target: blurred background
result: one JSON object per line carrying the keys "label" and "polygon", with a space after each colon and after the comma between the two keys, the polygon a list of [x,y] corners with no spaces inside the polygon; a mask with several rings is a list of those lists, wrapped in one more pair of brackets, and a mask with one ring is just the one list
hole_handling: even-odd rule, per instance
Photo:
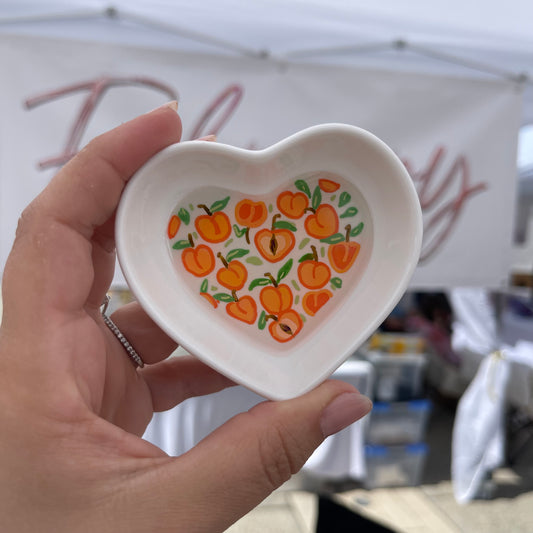
{"label": "blurred background", "polygon": [[[404,163],[416,187],[423,212],[424,234],[421,258],[406,295],[379,329],[336,373],[375,399],[372,415],[324,443],[298,476],[230,530],[248,532],[375,531],[531,531],[533,404],[533,66],[533,4],[527,0],[402,2],[264,0],[180,1],[5,0],[0,3],[1,116],[0,129],[0,273],[10,249],[20,212],[63,164],[96,135],[172,99],[178,99],[185,141],[216,133],[219,142],[254,150],[265,148],[302,129],[319,123],[340,122],[362,127],[384,140]],[[169,412],[156,415],[145,436],[172,454],[182,453],[229,417],[262,399],[240,387],[211,397],[191,400]],[[134,299],[118,267],[111,292],[114,308]]]}

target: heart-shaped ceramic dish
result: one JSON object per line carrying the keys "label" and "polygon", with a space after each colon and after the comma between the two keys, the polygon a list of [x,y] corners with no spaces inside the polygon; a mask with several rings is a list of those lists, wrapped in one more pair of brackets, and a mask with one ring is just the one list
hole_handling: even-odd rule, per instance
{"label": "heart-shaped ceramic dish", "polygon": [[422,236],[421,209],[414,186],[401,161],[383,142],[365,130],[343,124],[325,124],[304,130],[262,151],[249,151],[217,143],[193,141],[170,146],[155,156],[131,179],[124,192],[117,214],[116,233],[119,262],[131,290],[156,323],[185,349],[225,375],[270,399],[285,399],[300,395],[323,381],[368,338],[400,300],[418,261]]}

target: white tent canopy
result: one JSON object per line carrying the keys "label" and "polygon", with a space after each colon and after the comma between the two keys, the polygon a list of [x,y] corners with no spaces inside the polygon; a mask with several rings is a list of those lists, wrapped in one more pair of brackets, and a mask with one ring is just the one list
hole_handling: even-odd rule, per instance
{"label": "white tent canopy", "polygon": [[[72,88],[72,83],[107,74],[130,76],[132,72],[170,81],[164,96],[182,99],[181,115],[190,128],[184,138],[195,138],[195,125],[202,127],[206,102],[218,102],[228,88],[246,87],[246,98],[219,140],[241,147],[265,147],[312,122],[350,122],[370,130],[386,141],[411,167],[420,188],[425,168],[433,158],[450,158],[439,166],[441,188],[433,185],[436,192],[453,194],[445,173],[464,168],[464,181],[471,175],[472,183],[462,182],[461,194],[489,182],[453,231],[456,250],[450,244],[444,252],[457,271],[472,271],[469,264],[458,265],[463,248],[458,243],[459,235],[469,236],[488,256],[478,257],[478,264],[501,264],[501,275],[507,276],[501,258],[510,258],[511,221],[515,195],[516,131],[522,126],[533,128],[533,2],[531,0],[488,1],[482,4],[471,0],[384,0],[368,5],[361,0],[205,0],[200,3],[185,0],[5,0],[0,3],[1,60],[6,79],[3,88],[5,132],[2,143],[3,249],[6,250],[18,212],[46,180],[32,164],[55,157],[77,110],[76,103],[85,96],[80,92],[59,107],[30,105],[24,100],[53,88]],[[129,99],[106,97],[106,106],[99,108],[99,118],[72,132],[85,137],[68,138],[66,150],[160,101],[146,91]],[[520,261],[528,270],[531,261],[531,196],[529,195],[528,162],[522,170],[517,234],[525,243]],[[438,236],[446,227],[435,202],[426,209],[428,224]],[[484,282],[474,268],[478,283],[501,283],[500,270],[490,275],[484,267]],[[209,107],[214,129],[220,118],[228,116],[216,106]],[[32,159],[19,157],[19,151],[32,137]],[[441,254],[433,263],[442,271],[451,272]],[[493,208],[508,214],[501,224],[492,216]],[[451,165],[454,158],[468,160],[468,166]],[[494,240],[506,247],[495,254]],[[13,182],[5,178],[19,175],[15,191]]]}
{"label": "white tent canopy", "polygon": [[361,66],[441,73],[446,75],[497,76],[514,80],[525,87],[523,124],[533,123],[533,1],[517,0],[479,2],[459,0],[436,1],[410,0],[402,2],[384,0],[370,4],[361,0],[256,0],[250,3],[244,0],[204,1],[200,3],[182,0],[115,0],[112,4],[99,0],[11,0],[0,5],[0,32],[23,33],[134,44],[143,46],[168,48],[191,52],[254,57],[263,61],[321,63]]}

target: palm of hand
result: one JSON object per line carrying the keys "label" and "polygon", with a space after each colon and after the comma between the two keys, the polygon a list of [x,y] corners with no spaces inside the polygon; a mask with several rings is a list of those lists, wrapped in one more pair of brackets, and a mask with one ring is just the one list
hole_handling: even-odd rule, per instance
{"label": "palm of hand", "polygon": [[147,364],[143,369],[136,369],[123,347],[102,320],[100,308],[112,279],[115,261],[113,231],[115,210],[125,182],[150,156],[179,139],[182,127],[174,110],[165,107],[125,124],[94,141],[63,169],[23,214],[2,283],[4,310],[0,335],[0,531],[109,532],[181,531],[210,533],[223,531],[300,468],[322,439],[367,413],[371,404],[348,385],[330,380],[303,397],[285,402],[265,402],[225,423],[187,454],[174,459],[140,438],[154,411],[167,410],[188,397],[211,393],[231,385],[230,381],[193,358],[168,358],[176,346],[135,303],[124,307],[112,315],[115,323]]}

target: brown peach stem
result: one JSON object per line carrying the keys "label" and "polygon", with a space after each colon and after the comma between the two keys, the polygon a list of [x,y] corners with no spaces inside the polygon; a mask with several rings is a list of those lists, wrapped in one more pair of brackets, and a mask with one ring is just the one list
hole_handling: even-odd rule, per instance
{"label": "brown peach stem", "polygon": [[268,272],[263,275],[266,277],[270,280],[274,287],[277,287],[278,285],[277,281],[274,278],[271,273]]}
{"label": "brown peach stem", "polygon": [[304,209],[304,212],[313,212],[311,213],[316,214],[316,210],[312,207],[306,207],[308,208]]}
{"label": "brown peach stem", "polygon": [[313,259],[314,261],[318,261],[318,255],[316,247],[313,245],[311,245],[311,247],[313,255]]}
{"label": "brown peach stem", "polygon": [[202,208],[204,209],[209,216],[212,216],[212,212],[210,210],[207,205],[203,204],[198,204],[197,207]]}
{"label": "brown peach stem", "polygon": [[193,238],[191,233],[188,234],[188,239],[191,247],[194,248],[194,243]]}
{"label": "brown peach stem", "polygon": [[222,262],[225,268],[228,268],[229,266],[227,261],[224,257],[221,252],[218,252],[217,255]]}
{"label": "brown peach stem", "polygon": [[250,235],[249,237],[250,228],[248,227],[246,227],[245,234],[245,236],[247,244],[250,244]]}
{"label": "brown peach stem", "polygon": [[272,217],[272,220],[271,231],[274,231],[275,227],[275,223],[277,220],[277,219],[281,217],[281,214],[279,212]]}
{"label": "brown peach stem", "polygon": [[235,302],[238,302],[239,300],[237,296],[236,290],[232,290],[231,292]]}
{"label": "brown peach stem", "polygon": [[346,234],[345,238],[346,242],[349,242],[351,227],[351,225],[347,225],[346,227],[345,225]]}
{"label": "brown peach stem", "polygon": [[265,322],[269,321],[267,320],[269,319],[273,319],[274,321],[278,321],[278,317],[277,316],[272,314],[267,314],[269,315],[265,315]]}

